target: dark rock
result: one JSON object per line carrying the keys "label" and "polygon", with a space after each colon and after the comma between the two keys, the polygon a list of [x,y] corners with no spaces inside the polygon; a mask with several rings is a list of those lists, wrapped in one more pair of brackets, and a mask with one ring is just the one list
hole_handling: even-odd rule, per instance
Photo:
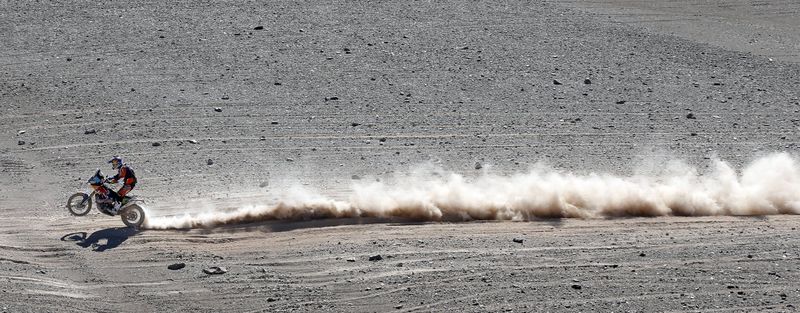
{"label": "dark rock", "polygon": [[259,187],[263,188],[269,186],[269,183],[267,182],[263,182],[259,184]]}
{"label": "dark rock", "polygon": [[475,169],[478,170],[479,170],[483,168],[483,166],[480,162],[476,162],[474,166]]}
{"label": "dark rock", "polygon": [[642,253],[639,254],[640,257],[645,257],[646,255],[646,254],[642,252]]}
{"label": "dark rock", "polygon": [[561,85],[563,84],[559,81],[554,79],[553,82],[554,85]]}
{"label": "dark rock", "polygon": [[226,96],[222,96],[221,99],[224,100],[229,100],[229,96],[225,95]]}
{"label": "dark rock", "polygon": [[187,265],[184,263],[176,263],[169,265],[166,267],[170,270],[178,270],[183,268]]}
{"label": "dark rock", "polygon": [[216,112],[222,112],[222,108],[220,107],[215,107],[214,110]]}
{"label": "dark rock", "polygon": [[591,80],[587,78],[587,79],[584,80],[584,84],[592,84]]}
{"label": "dark rock", "polygon": [[513,238],[512,241],[516,243],[523,243],[524,241],[524,239],[522,238]]}
{"label": "dark rock", "polygon": [[213,165],[214,163],[215,162],[211,159],[208,159],[207,161],[207,165]]}
{"label": "dark rock", "polygon": [[265,28],[262,26],[257,26],[252,29],[254,30],[262,30]]}
{"label": "dark rock", "polygon": [[349,258],[345,261],[350,262],[355,262],[357,261],[353,258]]}
{"label": "dark rock", "polygon": [[359,123],[354,122],[352,123],[351,124],[352,127],[356,127],[362,125]]}
{"label": "dark rock", "polygon": [[283,84],[279,82],[275,82],[274,85],[276,86],[280,86]]}
{"label": "dark rock", "polygon": [[356,175],[352,175],[351,178],[353,180],[360,180],[361,178],[360,176]]}
{"label": "dark rock", "polygon": [[582,286],[578,284],[574,284],[570,286],[572,287],[570,288],[578,290],[582,289]]}
{"label": "dark rock", "polygon": [[84,133],[87,134],[96,134],[96,130],[94,129],[88,129],[87,131],[86,129]]}
{"label": "dark rock", "polygon": [[192,144],[196,144],[199,143],[195,140],[191,139],[187,141]]}
{"label": "dark rock", "polygon": [[381,142],[386,142],[387,138],[383,137],[378,140]]}
{"label": "dark rock", "polygon": [[25,141],[19,140],[18,143],[18,145],[24,145],[25,143]]}
{"label": "dark rock", "polygon": [[292,162],[295,161],[291,158],[286,158],[286,161],[288,162]]}
{"label": "dark rock", "polygon": [[260,139],[260,141],[266,141],[266,137],[265,136],[261,136]]}
{"label": "dark rock", "polygon": [[697,133],[692,132],[691,134],[690,132],[690,136],[697,136]]}
{"label": "dark rock", "polygon": [[271,121],[272,126],[273,125],[276,125],[280,123],[276,121]]}
{"label": "dark rock", "polygon": [[162,146],[161,145],[161,143],[157,142],[153,142],[152,145],[154,147]]}
{"label": "dark rock", "polygon": [[211,275],[215,275],[227,273],[227,271],[225,267],[224,267],[213,266],[202,270],[205,273]]}
{"label": "dark rock", "polygon": [[369,261],[378,261],[383,259],[384,258],[380,255],[369,256]]}
{"label": "dark rock", "polygon": [[624,104],[627,102],[624,100],[619,100],[621,101],[617,101],[616,104]]}
{"label": "dark rock", "polygon": [[402,309],[403,307],[403,305],[402,304],[394,306],[395,309]]}
{"label": "dark rock", "polygon": [[692,113],[688,113],[686,116],[687,119],[696,119],[695,115]]}
{"label": "dark rock", "polygon": [[273,302],[277,301],[277,299],[270,297],[266,300],[269,302]]}

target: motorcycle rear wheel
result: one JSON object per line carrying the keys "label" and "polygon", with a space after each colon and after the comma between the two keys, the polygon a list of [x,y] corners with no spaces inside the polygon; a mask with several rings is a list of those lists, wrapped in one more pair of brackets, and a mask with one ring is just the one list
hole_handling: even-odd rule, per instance
{"label": "motorcycle rear wheel", "polygon": [[126,208],[121,212],[119,214],[124,224],[129,227],[135,229],[139,229],[142,225],[145,219],[145,214],[143,209],[138,205],[134,204]]}
{"label": "motorcycle rear wheel", "polygon": [[68,210],[72,215],[79,216],[83,216],[89,213],[92,207],[92,202],[88,194],[78,192],[69,197],[66,205]]}

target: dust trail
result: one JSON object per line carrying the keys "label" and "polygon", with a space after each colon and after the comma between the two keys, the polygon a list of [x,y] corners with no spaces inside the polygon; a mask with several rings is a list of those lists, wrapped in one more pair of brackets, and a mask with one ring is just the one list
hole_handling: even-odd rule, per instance
{"label": "dust trail", "polygon": [[576,175],[538,166],[525,173],[504,176],[487,173],[475,178],[428,168],[422,168],[385,183],[380,182],[355,184],[345,200],[332,199],[301,188],[292,188],[281,200],[271,204],[249,204],[230,210],[211,208],[205,213],[149,219],[145,227],[156,229],[203,227],[268,220],[284,220],[359,217],[398,217],[426,221],[507,220],[529,220],[537,218],[576,218],[677,215],[685,216],[799,214],[800,210],[800,161],[787,153],[776,153],[757,159],[738,172],[723,160],[713,160],[710,168],[704,172],[680,162],[669,162],[662,165],[655,174],[622,177],[606,174]]}

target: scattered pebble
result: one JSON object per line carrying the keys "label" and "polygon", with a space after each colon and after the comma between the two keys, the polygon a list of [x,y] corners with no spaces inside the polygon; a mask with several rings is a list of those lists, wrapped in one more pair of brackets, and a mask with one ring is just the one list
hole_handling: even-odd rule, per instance
{"label": "scattered pebble", "polygon": [[353,180],[360,180],[361,178],[360,176],[356,175],[352,175],[351,178]]}
{"label": "scattered pebble", "polygon": [[254,30],[262,30],[265,28],[262,26],[257,26],[252,29]]}
{"label": "scattered pebble", "polygon": [[162,146],[161,145],[161,143],[157,142],[153,142],[152,145],[154,147]]}
{"label": "scattered pebble", "polygon": [[220,107],[215,107],[214,110],[216,112],[222,112],[222,108]]}
{"label": "scattered pebble", "polygon": [[259,184],[259,187],[263,188],[268,186],[270,184],[267,182],[263,182]]}
{"label": "scattered pebble", "polygon": [[522,238],[513,238],[512,241],[516,243],[523,243],[524,241],[524,239]]}
{"label": "scattered pebble", "polygon": [[187,141],[192,144],[196,144],[199,143],[195,140],[192,139]]}
{"label": "scattered pebble", "polygon": [[582,289],[582,286],[578,284],[574,284],[570,286],[572,287],[570,288],[578,290]]}
{"label": "scattered pebble", "polygon": [[384,258],[380,255],[369,256],[369,261],[378,261],[383,259]]}
{"label": "scattered pebble", "polygon": [[87,131],[86,129],[84,133],[87,134],[96,134],[96,130],[94,129],[88,129]]}
{"label": "scattered pebble", "polygon": [[269,302],[273,302],[277,301],[277,299],[270,297],[266,300]]}
{"label": "scattered pebble", "polygon": [[207,161],[207,165],[213,165],[214,163],[215,162],[211,159],[208,159]]}
{"label": "scattered pebble", "polygon": [[394,306],[395,309],[402,309],[403,307],[403,305],[402,304]]}
{"label": "scattered pebble", "polygon": [[26,131],[24,130],[20,130],[19,132],[18,130],[18,135],[21,135],[26,133]]}
{"label": "scattered pebble", "polygon": [[210,275],[215,275],[227,273],[227,271],[225,267],[222,267],[214,266],[204,269],[203,268],[203,272]]}
{"label": "scattered pebble", "polygon": [[292,162],[295,161],[291,158],[286,158],[286,161],[288,162]]}
{"label": "scattered pebble", "polygon": [[696,119],[695,115],[692,113],[688,113],[686,116],[687,119]]}
{"label": "scattered pebble", "polygon": [[646,255],[646,254],[642,252],[642,253],[639,254],[640,257],[645,257]]}
{"label": "scattered pebble", "polygon": [[18,145],[24,145],[25,143],[25,141],[19,140],[18,143]]}
{"label": "scattered pebble", "polygon": [[563,84],[559,81],[554,79],[553,82],[554,85],[561,85]]}
{"label": "scattered pebble", "polygon": [[475,169],[478,170],[479,170],[483,168],[483,166],[480,162],[476,162],[474,166]]}
{"label": "scattered pebble", "polygon": [[183,268],[187,265],[184,263],[176,263],[169,265],[166,267],[170,270],[178,270]]}
{"label": "scattered pebble", "polygon": [[352,258],[349,258],[345,261],[350,262],[356,262],[356,259]]}
{"label": "scattered pebble", "polygon": [[584,80],[584,84],[592,84],[592,81],[591,80],[587,78],[587,79]]}

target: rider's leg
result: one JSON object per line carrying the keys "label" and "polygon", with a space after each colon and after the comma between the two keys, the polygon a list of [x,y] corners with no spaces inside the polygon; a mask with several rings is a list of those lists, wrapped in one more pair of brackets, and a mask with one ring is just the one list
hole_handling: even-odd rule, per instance
{"label": "rider's leg", "polygon": [[132,190],[133,188],[133,186],[129,185],[125,185],[116,193],[118,194],[120,198],[124,198],[126,194]]}

